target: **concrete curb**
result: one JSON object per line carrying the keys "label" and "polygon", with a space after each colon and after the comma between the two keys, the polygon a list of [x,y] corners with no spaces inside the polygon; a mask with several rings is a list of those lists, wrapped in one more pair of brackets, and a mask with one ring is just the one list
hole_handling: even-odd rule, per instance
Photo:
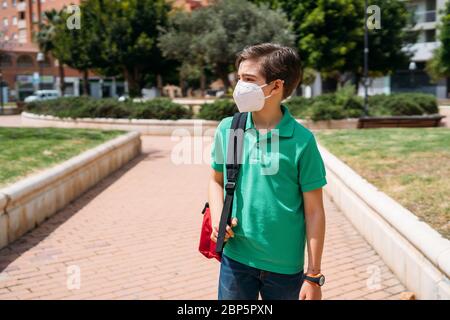
{"label": "concrete curb", "polygon": [[418,217],[364,179],[349,167],[323,147],[318,146],[326,166],[328,184],[324,189],[358,230],[373,247],[408,289],[413,290],[419,299],[450,299],[450,241],[444,238],[426,223],[419,220]]}
{"label": "concrete curb", "polygon": [[41,127],[46,126],[65,128],[88,128],[105,129],[110,130],[114,129],[130,131],[137,131],[144,135],[187,136],[213,136],[216,128],[219,122],[215,121],[198,119],[163,120],[151,119],[123,119],[101,118],[79,118],[75,119],[69,118],[61,118],[45,115],[40,115],[24,112],[22,112],[21,117],[23,126]]}
{"label": "concrete curb", "polygon": [[34,228],[105,177],[125,164],[140,153],[141,147],[140,134],[136,132],[131,132],[125,134],[83,153],[39,174],[24,179],[3,189],[0,189],[0,249],[17,239],[28,231]]}

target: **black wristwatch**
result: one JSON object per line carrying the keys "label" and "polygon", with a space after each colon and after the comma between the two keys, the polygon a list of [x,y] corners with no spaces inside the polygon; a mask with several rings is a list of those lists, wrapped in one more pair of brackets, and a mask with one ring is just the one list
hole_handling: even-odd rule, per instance
{"label": "black wristwatch", "polygon": [[319,286],[323,286],[325,282],[325,276],[322,274],[321,273],[314,275],[310,275],[304,274],[304,280],[306,280],[315,284]]}

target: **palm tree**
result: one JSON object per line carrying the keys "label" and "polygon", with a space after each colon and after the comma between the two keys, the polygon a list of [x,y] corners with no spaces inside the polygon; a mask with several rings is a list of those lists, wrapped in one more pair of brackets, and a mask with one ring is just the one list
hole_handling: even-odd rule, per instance
{"label": "palm tree", "polygon": [[58,60],[58,64],[60,81],[60,86],[61,94],[64,95],[65,89],[65,85],[64,62],[63,53],[57,46],[54,41],[56,32],[56,27],[61,21],[61,15],[62,11],[58,11],[54,9],[50,11],[46,11],[44,14],[44,22],[40,24],[39,28],[39,32],[35,34],[35,39],[40,49],[46,56],[51,52],[52,56]]}

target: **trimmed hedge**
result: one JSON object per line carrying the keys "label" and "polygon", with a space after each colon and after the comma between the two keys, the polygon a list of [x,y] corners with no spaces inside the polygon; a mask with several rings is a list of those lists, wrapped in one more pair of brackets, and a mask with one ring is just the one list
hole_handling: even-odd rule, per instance
{"label": "trimmed hedge", "polygon": [[197,116],[197,118],[208,120],[214,120],[219,121],[227,117],[232,116],[238,111],[237,107],[232,99],[220,99],[208,104],[203,104]]}
{"label": "trimmed hedge", "polygon": [[369,110],[370,114],[375,116],[392,115],[416,115],[435,114],[439,113],[436,98],[432,95],[420,93],[397,93],[399,94],[385,95],[376,95],[369,97]]}
{"label": "trimmed hedge", "polygon": [[140,102],[134,103],[130,101],[124,102],[120,102],[114,99],[97,99],[86,97],[66,97],[52,100],[42,101],[29,103],[25,105],[25,110],[33,113],[49,115],[58,117],[79,118],[123,118],[146,119],[169,119],[173,120],[180,119],[192,118],[192,112],[188,109],[179,104],[173,102],[167,98],[158,98],[144,102]]}
{"label": "trimmed hedge", "polygon": [[[42,101],[25,104],[25,110],[33,113],[51,115],[59,117],[80,118],[124,118],[147,119],[190,119],[193,115],[191,110],[166,98],[158,98],[144,102],[120,102],[114,99],[96,99],[88,97],[66,97],[53,100]],[[293,116],[297,118],[317,120],[325,120],[351,118],[359,118],[363,113],[363,99],[353,94],[353,87],[344,87],[336,92],[319,96],[309,99],[302,97],[294,97],[285,102]],[[369,97],[369,116],[421,115],[438,113],[437,99],[432,95],[417,93],[400,93],[389,95],[375,95]],[[196,118],[210,120],[221,120],[239,111],[232,99],[219,99],[212,103],[203,105]]]}
{"label": "trimmed hedge", "polygon": [[311,119],[315,121],[326,120],[352,118],[359,117],[363,111],[363,99],[353,94],[353,88],[348,88],[344,87],[343,89],[339,90],[335,93],[325,94],[309,99],[302,97],[294,97],[287,101],[286,103],[292,115],[297,118],[307,119]]}
{"label": "trimmed hedge", "polygon": [[[363,115],[363,99],[353,94],[349,94],[349,91],[341,92],[339,90],[335,93],[322,95],[309,99],[301,97],[294,97],[285,103],[290,111],[295,117],[305,119],[311,119],[315,121],[322,120],[340,119],[349,118],[357,118]],[[385,116],[416,115],[436,114],[439,112],[436,98],[432,95],[419,93],[401,93],[389,95],[375,95],[369,97],[369,116]]]}

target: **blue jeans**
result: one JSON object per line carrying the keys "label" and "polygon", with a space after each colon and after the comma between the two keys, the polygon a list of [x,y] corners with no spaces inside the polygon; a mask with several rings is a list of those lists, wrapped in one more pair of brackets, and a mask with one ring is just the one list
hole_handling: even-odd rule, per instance
{"label": "blue jeans", "polygon": [[262,270],[248,266],[222,255],[219,280],[218,297],[219,300],[257,300],[260,293],[263,300],[298,300],[300,291],[303,281],[303,271],[292,275],[286,274],[281,274]]}

